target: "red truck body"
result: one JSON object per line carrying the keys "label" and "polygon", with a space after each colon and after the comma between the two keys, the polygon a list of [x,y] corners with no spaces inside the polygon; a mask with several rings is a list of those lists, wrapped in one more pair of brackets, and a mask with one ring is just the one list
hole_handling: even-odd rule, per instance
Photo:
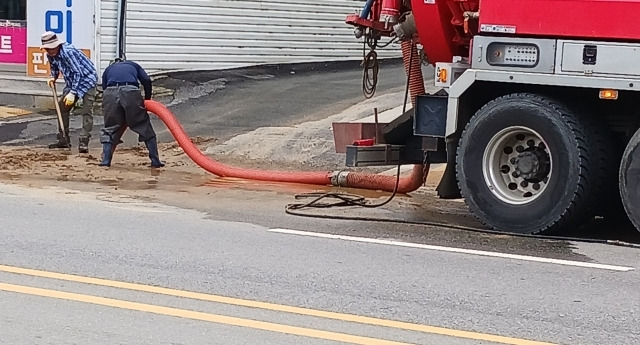
{"label": "red truck body", "polygon": [[[636,25],[637,21],[636,17],[640,12],[640,0],[424,0],[412,0],[412,6],[421,43],[425,47],[430,63],[451,62],[453,56],[468,56],[468,46],[473,34],[498,34],[502,33],[520,36],[566,38],[624,41],[640,41],[640,25]],[[478,24],[465,27],[465,12],[476,12],[480,12]]]}
{"label": "red truck body", "polygon": [[[403,0],[367,0],[361,13],[347,17],[346,22],[356,27],[355,37],[365,37],[371,51],[365,64],[365,77],[377,69],[374,51],[381,36],[400,41],[412,108],[383,126],[379,141],[372,141],[369,147],[346,145],[347,165],[358,166],[447,163],[446,169],[436,190],[441,199],[463,198],[471,211],[480,221],[498,231],[530,234],[555,232],[584,225],[599,217],[615,221],[623,209],[636,228],[640,230],[640,130],[640,110],[637,105],[640,89],[640,28],[635,17],[640,13],[640,0]],[[421,66],[425,59],[435,67],[430,83],[437,91],[427,92]],[[363,90],[371,90],[374,78],[363,78]]]}
{"label": "red truck body", "polygon": [[637,23],[637,16],[640,10],[640,0],[482,0],[480,4],[480,25],[508,25],[514,27],[516,35],[547,36],[585,39],[622,40],[640,40],[640,27]]}

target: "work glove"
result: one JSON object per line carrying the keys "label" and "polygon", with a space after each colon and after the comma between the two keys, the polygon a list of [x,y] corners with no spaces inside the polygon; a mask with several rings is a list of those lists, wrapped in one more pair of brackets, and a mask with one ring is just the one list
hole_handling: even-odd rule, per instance
{"label": "work glove", "polygon": [[74,109],[81,109],[83,106],[83,99],[80,99],[80,97],[74,105]]}
{"label": "work glove", "polygon": [[51,88],[53,88],[54,83],[55,85],[56,80],[55,78],[51,78],[47,80],[47,85]]}
{"label": "work glove", "polygon": [[64,104],[67,106],[72,106],[75,102],[76,98],[75,94],[70,93],[66,95],[64,99]]}

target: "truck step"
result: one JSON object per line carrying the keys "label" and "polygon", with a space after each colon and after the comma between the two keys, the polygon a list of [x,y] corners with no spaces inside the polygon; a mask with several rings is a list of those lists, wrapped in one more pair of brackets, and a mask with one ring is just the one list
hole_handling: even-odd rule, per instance
{"label": "truck step", "polygon": [[[335,122],[332,124],[334,139],[335,149],[337,153],[347,153],[347,145],[352,145],[356,140],[371,139],[377,138],[376,127],[375,114],[358,120],[345,122]],[[389,128],[394,128],[394,124],[403,117],[401,106],[378,113],[378,128],[380,135],[384,135]],[[407,113],[411,112],[410,106]]]}

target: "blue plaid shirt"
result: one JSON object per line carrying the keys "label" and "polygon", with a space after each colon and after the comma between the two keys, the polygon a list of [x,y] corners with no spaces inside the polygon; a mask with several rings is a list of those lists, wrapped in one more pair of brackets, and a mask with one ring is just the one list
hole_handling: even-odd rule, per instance
{"label": "blue plaid shirt", "polygon": [[75,94],[79,98],[83,98],[88,91],[96,86],[98,77],[96,69],[93,63],[85,54],[68,43],[64,43],[61,48],[57,56],[54,57],[48,56],[52,78],[57,78],[61,71],[65,81],[65,87],[63,92]]}

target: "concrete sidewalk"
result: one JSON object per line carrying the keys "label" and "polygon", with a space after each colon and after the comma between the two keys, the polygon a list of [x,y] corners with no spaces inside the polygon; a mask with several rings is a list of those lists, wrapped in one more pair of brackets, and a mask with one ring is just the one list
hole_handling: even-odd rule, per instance
{"label": "concrete sidewalk", "polygon": [[25,64],[2,63],[0,63],[0,64],[0,75],[5,76],[26,76],[27,74],[27,65]]}

